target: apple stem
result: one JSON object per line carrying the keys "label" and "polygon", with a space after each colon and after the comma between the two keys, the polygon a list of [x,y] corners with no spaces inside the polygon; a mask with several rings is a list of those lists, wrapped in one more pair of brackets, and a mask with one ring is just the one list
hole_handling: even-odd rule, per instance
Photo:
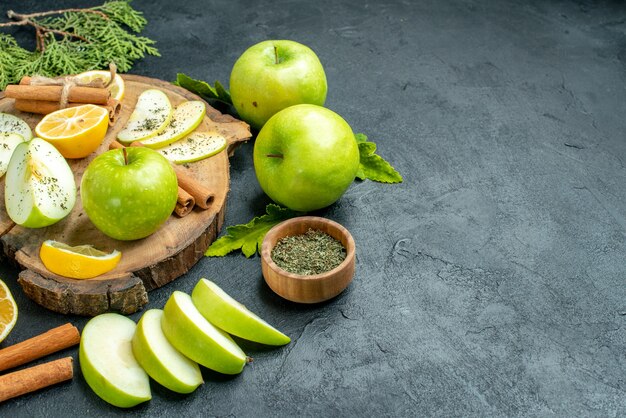
{"label": "apple stem", "polygon": [[279,64],[279,59],[277,50],[277,46],[274,46],[275,60],[275,64]]}
{"label": "apple stem", "polygon": [[124,160],[124,164],[127,165],[128,165],[128,158],[127,154],[126,147],[123,147],[122,150]]}
{"label": "apple stem", "polygon": [[284,158],[283,154],[268,154],[265,156],[272,158],[282,158],[280,159]]}

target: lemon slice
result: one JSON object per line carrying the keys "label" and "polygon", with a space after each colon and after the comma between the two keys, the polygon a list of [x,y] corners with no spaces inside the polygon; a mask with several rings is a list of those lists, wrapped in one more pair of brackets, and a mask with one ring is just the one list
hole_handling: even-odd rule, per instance
{"label": "lemon slice", "polygon": [[4,176],[7,170],[9,162],[14,150],[20,143],[25,142],[24,138],[20,134],[12,133],[0,132],[0,177]]}
{"label": "lemon slice", "polygon": [[79,279],[86,279],[98,276],[112,270],[118,263],[121,257],[121,253],[115,249],[112,253],[107,253],[94,248],[90,245],[81,245],[73,247],[58,241],[48,240],[42,244],[40,251],[40,257],[45,267],[50,271],[61,276]]}
{"label": "lemon slice", "polygon": [[5,283],[0,279],[0,342],[4,340],[13,328],[17,320],[18,314],[18,309],[10,291]]}
{"label": "lemon slice", "polygon": [[6,113],[0,113],[0,132],[9,133],[16,133],[20,135],[24,138],[24,141],[28,141],[32,138],[32,134],[31,130],[29,126],[25,121],[14,115]]}
{"label": "lemon slice", "polygon": [[177,164],[181,164],[198,161],[216,154],[220,152],[226,148],[227,142],[225,138],[219,134],[214,132],[194,132],[186,137],[163,148],[157,149],[165,158]]}
{"label": "lemon slice", "polygon": [[56,147],[65,158],[81,158],[87,156],[97,149],[105,137],[108,127],[108,112],[105,108],[90,104],[67,108],[56,111],[44,116],[35,129],[36,134]]}
{"label": "lemon slice", "polygon": [[172,117],[172,106],[166,94],[160,90],[154,89],[150,89],[143,92],[139,97],[136,105],[125,127],[118,134],[118,140],[127,144],[136,141],[143,141],[159,134],[168,126]]}
{"label": "lemon slice", "polygon": [[144,146],[152,148],[160,148],[177,141],[190,133],[200,125],[206,113],[206,107],[204,103],[200,101],[188,101],[177,106],[172,115],[172,119],[164,131],[157,135],[148,139],[140,141]]}
{"label": "lemon slice", "polygon": [[[89,82],[95,79],[99,78],[103,80],[104,84],[109,83],[110,79],[110,72],[101,70],[94,70],[81,73],[75,76],[75,78],[83,82]],[[124,81],[120,75],[116,73],[114,80],[107,88],[111,93],[111,98],[121,101],[123,99],[125,91],[125,86]]]}

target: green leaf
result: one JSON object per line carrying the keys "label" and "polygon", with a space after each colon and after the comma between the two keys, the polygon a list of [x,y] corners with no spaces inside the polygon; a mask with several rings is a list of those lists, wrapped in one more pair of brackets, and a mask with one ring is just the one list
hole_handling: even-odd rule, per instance
{"label": "green leaf", "polygon": [[205,253],[205,256],[224,256],[229,253],[238,249],[241,249],[245,256],[249,258],[257,252],[261,247],[263,239],[268,231],[274,226],[287,219],[300,215],[301,213],[273,204],[266,205],[266,214],[259,217],[256,217],[246,224],[231,226],[226,228],[227,233],[212,243]]}
{"label": "green leaf", "polygon": [[399,183],[403,181],[402,177],[388,162],[378,155],[375,154],[376,150],[376,144],[368,141],[367,135],[360,133],[354,135],[359,148],[360,158],[360,162],[356,177],[362,180],[368,179],[379,182],[388,183]]}
{"label": "green leaf", "polygon": [[205,100],[217,100],[232,105],[232,100],[229,93],[218,80],[215,82],[215,87],[214,87],[204,81],[194,79],[182,73],[178,73],[177,78],[174,84],[184,88],[198,95]]}

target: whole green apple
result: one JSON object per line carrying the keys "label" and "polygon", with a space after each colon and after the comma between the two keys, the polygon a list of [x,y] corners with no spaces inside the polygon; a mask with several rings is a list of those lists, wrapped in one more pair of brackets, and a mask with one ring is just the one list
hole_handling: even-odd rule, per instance
{"label": "whole green apple", "polygon": [[261,187],[268,196],[276,202],[296,211],[310,211],[326,207],[338,200],[354,179],[360,163],[358,146],[351,128],[343,118],[331,110],[315,105],[303,104],[290,107],[279,112],[267,122],[257,136],[254,148],[254,165],[257,178]]}
{"label": "whole green apple", "polygon": [[176,175],[170,164],[159,152],[143,147],[127,147],[127,148],[108,151],[95,158],[88,166],[82,177],[80,192],[83,206],[88,217],[98,229],[110,237],[121,240],[133,240],[143,238],[153,233],[168,219],[175,207],[177,199],[178,187]]}
{"label": "whole green apple", "polygon": [[323,67],[317,56],[310,48],[297,42],[286,40],[268,40],[257,44],[246,50],[234,64],[230,77],[230,92],[233,104],[241,118],[257,129],[261,128],[269,118],[279,111],[293,105],[306,103],[324,106],[327,90],[327,82]]}

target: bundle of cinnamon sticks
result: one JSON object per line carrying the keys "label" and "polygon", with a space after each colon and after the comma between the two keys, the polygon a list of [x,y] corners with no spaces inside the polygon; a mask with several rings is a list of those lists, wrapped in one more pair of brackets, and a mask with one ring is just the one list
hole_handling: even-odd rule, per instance
{"label": "bundle of cinnamon sticks", "polygon": [[109,125],[113,126],[122,109],[119,101],[111,98],[110,92],[103,84],[85,85],[77,84],[71,77],[64,79],[47,79],[34,83],[32,77],[24,76],[18,85],[7,85],[5,92],[6,97],[15,99],[15,108],[20,111],[41,114],[47,114],[66,107],[73,107],[85,104],[93,104],[105,107],[109,113]]}

